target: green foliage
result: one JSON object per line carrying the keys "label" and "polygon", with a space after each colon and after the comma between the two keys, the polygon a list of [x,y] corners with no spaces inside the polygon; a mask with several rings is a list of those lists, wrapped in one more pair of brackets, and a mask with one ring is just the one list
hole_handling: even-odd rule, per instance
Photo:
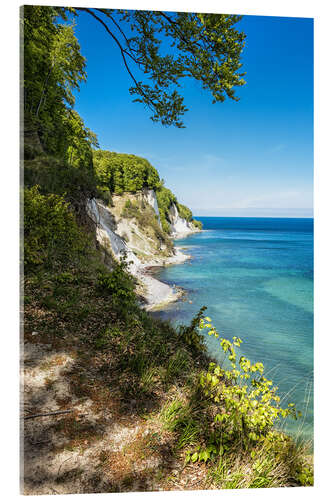
{"label": "green foliage", "polygon": [[[22,10],[22,29],[24,52],[24,81],[22,82],[24,102],[24,130],[25,186],[30,187],[38,184],[42,194],[52,193],[62,195],[74,206],[83,212],[87,200],[96,194],[96,181],[93,169],[92,154],[92,146],[99,147],[95,135],[84,124],[78,113],[72,109],[75,100],[73,92],[79,90],[79,85],[86,79],[85,61],[80,52],[80,46],[74,34],[74,25],[66,23],[66,16],[64,10],[56,7],[36,6],[25,6]],[[63,22],[57,22],[61,17]]]}
{"label": "green foliage", "polygon": [[[253,364],[243,356],[237,357],[235,348],[239,348],[242,340],[234,336],[232,342],[221,337],[213,326],[209,317],[202,318],[202,313],[199,318],[199,325],[201,329],[207,329],[209,335],[218,339],[222,350],[228,358],[230,368],[224,369],[212,361],[207,372],[202,372],[200,378],[200,384],[203,394],[216,408],[213,422],[212,447],[210,451],[206,449],[201,450],[205,459],[210,458],[212,453],[222,455],[230,443],[237,442],[246,450],[259,441],[274,442],[286,439],[284,435],[273,430],[276,420],[290,416],[297,419],[300,414],[291,402],[284,410],[280,405],[280,398],[277,394],[277,387],[272,387],[272,382],[263,376],[264,370],[263,364],[259,362]],[[197,459],[201,460],[199,452]]]}
{"label": "green foliage", "polygon": [[314,477],[313,468],[309,466],[305,466],[302,468],[300,468],[300,471],[297,476],[297,480],[298,480],[301,486],[313,486],[314,484]]}
{"label": "green foliage", "polygon": [[168,189],[161,185],[156,191],[156,195],[160,216],[162,228],[166,233],[170,233],[169,217],[168,212],[172,204],[177,202],[175,195]]}
{"label": "green foliage", "polygon": [[124,316],[132,312],[136,305],[136,296],[134,292],[135,286],[135,281],[132,275],[127,271],[128,265],[126,261],[126,256],[124,255],[119,262],[114,262],[112,271],[110,272],[104,271],[99,273],[97,284],[97,289],[104,294],[110,295],[114,306],[117,311]]}
{"label": "green foliage", "polygon": [[56,283],[61,284],[71,284],[76,282],[76,278],[71,272],[65,271],[64,271],[55,276],[55,279]]}
{"label": "green foliage", "polygon": [[135,97],[134,102],[140,102],[151,111],[151,119],[155,122],[159,121],[166,126],[172,125],[183,127],[182,117],[187,110],[184,104],[183,96],[179,94],[178,90],[182,83],[182,79],[188,77],[201,83],[202,87],[210,92],[214,102],[223,102],[227,97],[237,101],[234,88],[244,85],[244,73],[240,73],[241,64],[240,59],[245,42],[245,34],[236,30],[234,26],[242,17],[234,15],[190,13],[180,12],[166,12],[131,10],[75,8],[74,13],[83,11],[91,15],[99,24],[105,28],[120,51],[126,68],[133,83],[129,91]]}
{"label": "green foliage", "polygon": [[178,212],[180,217],[185,219],[185,220],[189,222],[193,220],[192,212],[189,208],[184,205],[177,203]]}
{"label": "green foliage", "polygon": [[199,332],[200,325],[202,324],[204,312],[206,309],[206,307],[202,307],[196,316],[195,315],[189,326],[179,326],[179,335],[181,340],[193,350],[196,352],[205,352],[207,349],[205,344],[203,335]]}
{"label": "green foliage", "polygon": [[189,365],[189,357],[187,351],[180,348],[174,355],[169,358],[166,368],[165,381],[167,382],[171,380],[175,379],[181,375],[182,373],[187,372]]}
{"label": "green foliage", "polygon": [[175,431],[183,425],[184,421],[187,421],[189,414],[189,410],[186,404],[183,400],[177,398],[172,401],[165,404],[160,413],[160,418],[163,424],[164,429],[171,431]]}
{"label": "green foliage", "polygon": [[80,53],[80,46],[74,34],[74,25],[56,22],[59,15],[66,21],[66,16],[63,10],[59,8],[40,6],[23,6],[22,29],[24,48],[24,114],[26,131],[36,130],[46,152],[62,158],[71,157],[73,161],[77,161],[80,156],[86,157],[90,153],[89,148],[90,144],[96,145],[96,136],[83,126],[83,122],[71,108],[75,101],[73,91],[78,90],[80,83],[86,79],[85,66],[85,60]]}
{"label": "green foliage", "polygon": [[109,347],[110,346],[110,342],[113,338],[118,337],[122,337],[124,334],[119,328],[115,327],[108,327],[98,335],[95,340],[95,347],[98,349],[104,349]]}
{"label": "green foliage", "polygon": [[185,219],[186,221],[191,223],[197,228],[200,230],[202,229],[202,222],[193,219],[193,215],[191,210],[187,207],[177,202],[177,206],[178,212],[180,217]]}
{"label": "green foliage", "polygon": [[201,230],[202,228],[202,223],[193,219],[192,213],[190,209],[184,205],[178,203],[176,196],[167,188],[161,183],[161,185],[157,187],[156,194],[157,201],[160,215],[161,224],[164,231],[169,234],[170,232],[170,226],[169,211],[173,203],[177,207],[178,211],[180,217],[192,223]]}
{"label": "green foliage", "polygon": [[74,207],[81,206],[84,212],[86,200],[96,195],[96,178],[93,170],[89,165],[83,165],[79,168],[68,164],[63,161],[47,155],[43,154],[29,161],[25,160],[25,175],[24,179],[26,187],[40,186],[40,192],[44,194],[57,194],[63,196]]}
{"label": "green foliage", "polygon": [[202,230],[203,226],[202,222],[195,219],[194,219],[191,221],[196,228],[200,230]]}
{"label": "green foliage", "polygon": [[120,195],[124,192],[137,192],[144,188],[155,189],[160,185],[160,180],[156,169],[145,159],[134,155],[117,153],[103,150],[94,151],[94,166],[98,180],[98,184],[103,188],[107,188],[112,193]]}
{"label": "green foliage", "polygon": [[40,193],[38,186],[35,186],[30,189],[25,189],[24,194],[24,263],[27,269],[40,265],[55,266],[58,261],[66,262],[70,263],[71,259],[77,258],[85,250],[87,243],[87,239],[77,225],[75,218],[64,198],[54,194],[44,195]]}

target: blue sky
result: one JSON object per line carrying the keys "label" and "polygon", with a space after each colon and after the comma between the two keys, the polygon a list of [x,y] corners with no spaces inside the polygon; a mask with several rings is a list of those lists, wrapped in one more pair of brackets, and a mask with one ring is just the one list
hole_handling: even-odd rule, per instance
{"label": "blue sky", "polygon": [[254,16],[244,16],[237,27],[248,35],[242,59],[247,84],[236,91],[241,101],[235,102],[230,100],[213,105],[211,95],[201,89],[199,83],[184,79],[182,91],[189,111],[184,116],[186,129],[168,128],[153,123],[142,105],[133,102],[128,92],[131,81],[122,63],[120,53],[111,38],[97,22],[86,14],[80,13],[75,31],[81,45],[81,51],[86,58],[88,78],[77,97],[76,108],[88,126],[97,134],[101,148],[140,155],[148,159],[158,170],[165,183],[177,196],[179,201],[189,206],[195,215],[312,217],[313,211],[313,19]]}

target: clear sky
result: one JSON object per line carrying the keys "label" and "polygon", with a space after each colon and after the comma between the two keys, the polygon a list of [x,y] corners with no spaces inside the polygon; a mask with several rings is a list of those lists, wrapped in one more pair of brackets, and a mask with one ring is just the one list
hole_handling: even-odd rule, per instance
{"label": "clear sky", "polygon": [[200,88],[199,84],[188,79],[183,80],[183,93],[188,111],[183,118],[187,129],[167,128],[150,120],[149,114],[141,104],[133,103],[128,91],[132,81],[123,66],[119,51],[103,27],[87,14],[80,13],[75,31],[80,43],[82,54],[86,57],[88,78],[77,97],[76,108],[88,126],[97,134],[101,148],[119,152],[136,154],[146,158],[156,167],[166,184],[176,195],[179,201],[189,206],[195,215],[312,217],[313,211],[313,20],[300,18],[245,16],[237,26],[248,35],[242,58],[247,84],[235,92],[240,98],[239,102],[228,100],[213,105],[211,95]]}

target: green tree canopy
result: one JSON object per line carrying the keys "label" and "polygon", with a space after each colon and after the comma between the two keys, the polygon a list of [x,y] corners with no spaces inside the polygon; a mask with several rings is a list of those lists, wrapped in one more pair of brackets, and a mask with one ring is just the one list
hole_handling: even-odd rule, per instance
{"label": "green tree canopy", "polygon": [[157,170],[146,159],[130,154],[124,154],[101,150],[94,151],[94,167],[97,175],[98,181],[100,187],[109,189],[111,193],[120,194],[124,192],[136,192],[145,188],[156,190],[161,184]]}
{"label": "green tree canopy", "polygon": [[129,90],[135,102],[143,103],[151,112],[151,119],[155,122],[159,121],[164,125],[184,126],[181,118],[187,110],[183,97],[178,91],[184,78],[189,77],[199,81],[204,89],[210,91],[214,102],[222,102],[228,97],[234,100],[238,100],[235,94],[235,87],[242,86],[245,82],[242,77],[246,74],[240,72],[241,64],[240,59],[245,41],[245,34],[236,30],[234,26],[242,17],[234,15],[147,11],[110,9],[71,8],[66,10],[77,16],[79,12],[84,11],[94,18],[109,34],[120,50],[124,65],[132,81],[132,85]]}
{"label": "green tree canopy", "polygon": [[73,109],[75,101],[73,91],[80,89],[80,83],[86,80],[85,60],[80,51],[80,46],[74,34],[74,24],[65,24],[58,21],[67,19],[63,9],[43,6],[25,6],[22,17],[24,52],[24,107],[25,129],[31,127],[36,129],[45,151],[65,160],[80,164],[91,164],[92,157],[89,153],[90,145],[97,145],[96,136],[88,129],[84,125],[83,121]]}

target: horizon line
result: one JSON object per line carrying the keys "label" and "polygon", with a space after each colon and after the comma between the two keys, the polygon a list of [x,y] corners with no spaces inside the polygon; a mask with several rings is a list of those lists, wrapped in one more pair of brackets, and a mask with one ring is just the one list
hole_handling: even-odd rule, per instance
{"label": "horizon line", "polygon": [[281,219],[314,219],[314,215],[310,216],[283,216],[259,215],[255,216],[235,215],[207,215],[193,214],[193,218],[207,217],[207,218],[211,217],[220,218],[260,218]]}

